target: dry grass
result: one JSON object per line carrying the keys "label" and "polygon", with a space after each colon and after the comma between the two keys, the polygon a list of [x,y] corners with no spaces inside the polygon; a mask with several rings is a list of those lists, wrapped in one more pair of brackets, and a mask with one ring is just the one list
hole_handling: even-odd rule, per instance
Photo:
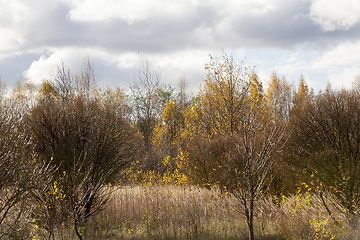
{"label": "dry grass", "polygon": [[[232,197],[227,194],[196,187],[186,187],[157,185],[155,186],[124,186],[116,190],[111,201],[101,213],[89,220],[84,233],[87,239],[247,239],[247,228],[244,217],[241,213],[242,209]],[[319,202],[314,195],[307,194],[299,195],[285,197],[277,201],[269,198],[258,202],[255,217],[255,227],[256,239],[357,239],[357,231],[351,231],[343,215],[334,209],[331,210],[341,227],[331,218],[326,210]],[[55,240],[76,239],[71,228],[57,230]],[[38,239],[40,239],[41,231],[37,230]]]}
{"label": "dry grass", "polygon": [[[219,239],[237,239],[238,236],[246,235],[246,227],[243,221],[239,220],[236,212],[232,210],[230,198],[213,191],[204,190],[196,187],[186,188],[171,186],[138,186],[136,187],[119,189],[115,195],[112,201],[102,213],[94,219],[96,223],[90,227],[88,234],[92,235],[101,233],[113,239]],[[112,231],[106,231],[106,229],[112,226]],[[101,222],[101,227],[97,224]]]}

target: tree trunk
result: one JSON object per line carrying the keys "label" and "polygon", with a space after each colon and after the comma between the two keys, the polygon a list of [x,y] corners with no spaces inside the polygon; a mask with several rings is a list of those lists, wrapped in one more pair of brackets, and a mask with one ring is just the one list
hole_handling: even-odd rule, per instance
{"label": "tree trunk", "polygon": [[82,236],[79,231],[78,221],[75,219],[74,224],[75,232],[77,236],[79,239],[80,240],[84,239],[82,237]]}
{"label": "tree trunk", "polygon": [[248,207],[246,207],[245,211],[246,215],[248,228],[249,234],[249,240],[254,240],[254,232],[253,217],[254,203],[253,199],[252,201],[251,199]]}

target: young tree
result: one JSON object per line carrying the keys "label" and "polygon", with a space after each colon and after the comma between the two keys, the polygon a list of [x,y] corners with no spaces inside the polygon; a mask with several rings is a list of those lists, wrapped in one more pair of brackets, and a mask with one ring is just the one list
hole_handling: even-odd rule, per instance
{"label": "young tree", "polygon": [[0,99],[1,97],[0,101],[3,101],[7,91],[6,83],[4,79],[3,80],[0,74]]}
{"label": "young tree", "polygon": [[352,83],[352,89],[357,90],[355,91],[360,91],[360,75],[356,75]]}
{"label": "young tree", "polygon": [[264,195],[271,183],[273,176],[273,170],[276,154],[280,152],[286,138],[286,124],[282,123],[274,124],[253,124],[257,121],[253,118],[254,122],[247,122],[243,125],[246,129],[243,133],[231,135],[216,135],[211,139],[200,136],[195,137],[185,149],[187,162],[190,171],[190,175],[198,182],[209,186],[215,184],[223,188],[234,196],[244,208],[246,218],[249,231],[249,239],[254,240],[254,215],[255,203]]}
{"label": "young tree", "polygon": [[[218,134],[227,134],[231,135],[243,132],[241,124],[245,119],[250,109],[249,92],[252,85],[252,76],[246,72],[247,68],[236,64],[234,58],[223,53],[223,59],[219,61],[210,56],[210,63],[204,66],[208,73],[204,86],[200,90],[198,97],[196,97],[186,110],[184,116],[184,123],[186,127],[184,134],[187,145],[195,135],[199,135],[211,138]],[[258,97],[260,98],[260,86],[253,84],[254,98],[252,102],[256,107],[255,92],[259,93]],[[202,176],[201,178],[207,179],[209,176]],[[212,175],[214,173],[208,172],[207,175]],[[209,183],[205,183],[205,186],[209,186]]]}
{"label": "young tree", "polygon": [[156,126],[154,130],[153,143],[155,150],[159,152],[164,157],[170,157],[170,159],[174,159],[178,154],[179,144],[180,144],[182,131],[184,127],[183,119],[183,114],[179,106],[176,101],[172,101],[167,103],[163,111],[162,117]]}

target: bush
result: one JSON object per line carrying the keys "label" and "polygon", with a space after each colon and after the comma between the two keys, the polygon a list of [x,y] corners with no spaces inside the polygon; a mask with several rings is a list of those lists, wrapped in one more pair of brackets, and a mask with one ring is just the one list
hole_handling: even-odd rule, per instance
{"label": "bush", "polygon": [[[110,197],[108,184],[115,182],[120,173],[135,159],[136,151],[135,145],[136,141],[136,136],[129,123],[112,109],[105,109],[96,101],[79,98],[72,101],[64,102],[52,100],[44,100],[31,110],[27,119],[28,126],[35,144],[35,151],[39,156],[39,160],[50,164],[56,168],[51,185],[46,187],[46,191],[37,193],[38,198],[46,206],[39,210],[45,218],[43,222],[51,235],[52,229],[62,223],[70,216],[74,223],[74,228],[79,238],[81,239],[78,229],[86,224],[87,219],[101,209]],[[48,221],[56,217],[59,221]]]}

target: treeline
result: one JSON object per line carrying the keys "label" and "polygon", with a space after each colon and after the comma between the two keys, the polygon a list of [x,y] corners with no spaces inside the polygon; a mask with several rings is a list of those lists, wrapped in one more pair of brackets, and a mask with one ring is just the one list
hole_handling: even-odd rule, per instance
{"label": "treeline", "polygon": [[57,228],[72,226],[78,238],[82,239],[84,227],[89,218],[99,212],[109,200],[113,185],[140,183],[149,175],[164,176],[174,172],[188,183],[208,188],[215,188],[232,194],[243,208],[249,230],[249,239],[254,239],[254,209],[257,201],[267,195],[279,198],[285,194],[296,193],[304,184],[319,197],[332,217],[331,209],[326,204],[331,202],[346,215],[353,226],[357,225],[360,200],[360,102],[359,79],[355,79],[353,88],[349,90],[333,90],[329,84],[325,90],[316,93],[306,85],[304,78],[300,76],[299,85],[295,87],[274,72],[270,77],[267,89],[252,68],[245,66],[224,53],[222,59],[210,58],[210,63],[205,66],[208,75],[197,93],[189,93],[186,88],[186,81],[182,78],[176,88],[160,83],[160,74],[150,69],[147,63],[142,64],[137,78],[128,90],[113,88],[100,89],[96,87],[94,67],[87,58],[79,74],[74,75],[61,64],[52,79],[45,80],[38,89],[29,81],[17,84],[12,92],[7,92],[5,82],[1,81],[0,153],[0,238],[21,238],[32,235],[33,225],[46,230],[50,240]]}

